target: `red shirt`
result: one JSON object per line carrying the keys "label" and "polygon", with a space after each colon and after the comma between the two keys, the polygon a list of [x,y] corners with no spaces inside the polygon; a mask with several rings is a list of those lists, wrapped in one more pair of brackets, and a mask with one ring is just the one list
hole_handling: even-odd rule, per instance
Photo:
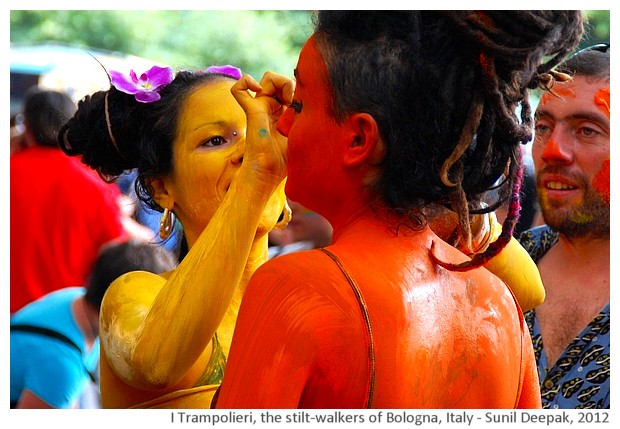
{"label": "red shirt", "polygon": [[28,303],[51,291],[68,286],[84,285],[101,246],[105,243],[125,236],[121,221],[121,214],[118,202],[120,191],[116,185],[104,183],[93,170],[81,163],[79,159],[67,156],[60,149],[43,147],[30,147],[12,155],[10,161],[10,312],[13,313]]}

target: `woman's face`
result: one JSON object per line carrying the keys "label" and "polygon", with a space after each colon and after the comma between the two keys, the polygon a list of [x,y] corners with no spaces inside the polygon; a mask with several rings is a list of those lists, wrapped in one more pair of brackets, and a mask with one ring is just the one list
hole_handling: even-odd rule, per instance
{"label": "woman's face", "polygon": [[[193,242],[206,226],[223,201],[233,179],[241,166],[245,150],[246,128],[246,115],[231,93],[232,80],[222,79],[203,85],[191,94],[180,114],[177,137],[173,149],[173,171],[166,180],[168,191],[174,202],[173,210],[183,225],[189,244]],[[282,185],[271,199],[264,213],[260,227],[265,233],[272,228],[280,214],[285,201]]]}
{"label": "woman's face", "polygon": [[288,175],[286,187],[287,196],[309,208],[323,213],[325,209],[334,203],[328,200],[330,195],[340,196],[337,184],[342,183],[341,143],[347,141],[347,131],[336,122],[331,113],[330,107],[333,103],[328,80],[328,73],[322,56],[317,47],[315,38],[311,37],[301,51],[295,72],[296,80],[296,87],[293,104],[285,112],[278,122],[278,131],[288,138],[287,153],[287,165]]}

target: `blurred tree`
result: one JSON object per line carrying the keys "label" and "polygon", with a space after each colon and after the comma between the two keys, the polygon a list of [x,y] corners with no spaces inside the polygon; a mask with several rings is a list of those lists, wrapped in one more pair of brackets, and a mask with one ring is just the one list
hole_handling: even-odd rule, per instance
{"label": "blurred tree", "polygon": [[[295,10],[237,10],[233,11],[153,10],[143,11],[123,10],[10,10],[10,43],[38,43],[52,41],[61,42],[76,46],[104,49],[144,57],[170,65],[174,68],[201,68],[214,64],[230,63],[259,79],[264,70],[271,70],[291,76],[299,51],[312,30],[311,11]],[[585,11],[587,18],[586,33],[580,47],[610,40],[610,10],[605,10]]]}
{"label": "blurred tree", "polygon": [[132,28],[119,19],[116,11],[33,10],[15,10],[10,13],[11,26],[10,31],[10,43],[36,43],[53,41],[60,42],[80,47],[89,47],[129,53],[127,50],[132,48],[131,43]]}
{"label": "blurred tree", "polygon": [[586,33],[580,43],[580,48],[584,48],[591,45],[610,41],[610,10],[587,10],[586,13],[587,21],[586,26]]}
{"label": "blurred tree", "polygon": [[142,11],[130,10],[108,11],[84,10],[11,10],[10,15],[10,41],[15,44],[38,43],[53,41],[86,48],[88,47],[120,52],[152,59],[179,68],[195,69],[223,63],[234,64],[258,79],[266,69],[291,76],[299,51],[312,30],[310,11],[212,11],[156,10]]}

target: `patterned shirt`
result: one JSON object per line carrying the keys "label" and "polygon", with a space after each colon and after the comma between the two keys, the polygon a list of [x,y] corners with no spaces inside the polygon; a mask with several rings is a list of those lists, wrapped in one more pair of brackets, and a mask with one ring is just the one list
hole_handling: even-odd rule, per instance
{"label": "patterned shirt", "polygon": [[[532,338],[541,386],[542,404],[544,408],[582,409],[587,408],[610,408],[610,303],[601,311],[570,344],[561,355],[553,367],[549,368],[535,309],[526,312],[525,317]],[[547,250],[557,242],[559,234],[545,225],[528,230],[519,236],[519,240],[537,264]]]}

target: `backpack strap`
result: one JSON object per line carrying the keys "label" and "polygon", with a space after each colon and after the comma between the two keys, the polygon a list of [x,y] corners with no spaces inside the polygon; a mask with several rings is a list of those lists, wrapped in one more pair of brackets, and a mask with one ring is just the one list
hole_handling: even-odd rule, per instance
{"label": "backpack strap", "polygon": [[[69,338],[63,334],[48,328],[40,327],[32,325],[22,324],[15,324],[10,326],[10,330],[20,332],[32,333],[57,339],[58,340],[70,346],[78,351],[82,356],[83,352],[82,349],[73,341]],[[88,374],[91,380],[96,383],[96,380],[94,376],[91,371],[86,368],[84,368]]]}

